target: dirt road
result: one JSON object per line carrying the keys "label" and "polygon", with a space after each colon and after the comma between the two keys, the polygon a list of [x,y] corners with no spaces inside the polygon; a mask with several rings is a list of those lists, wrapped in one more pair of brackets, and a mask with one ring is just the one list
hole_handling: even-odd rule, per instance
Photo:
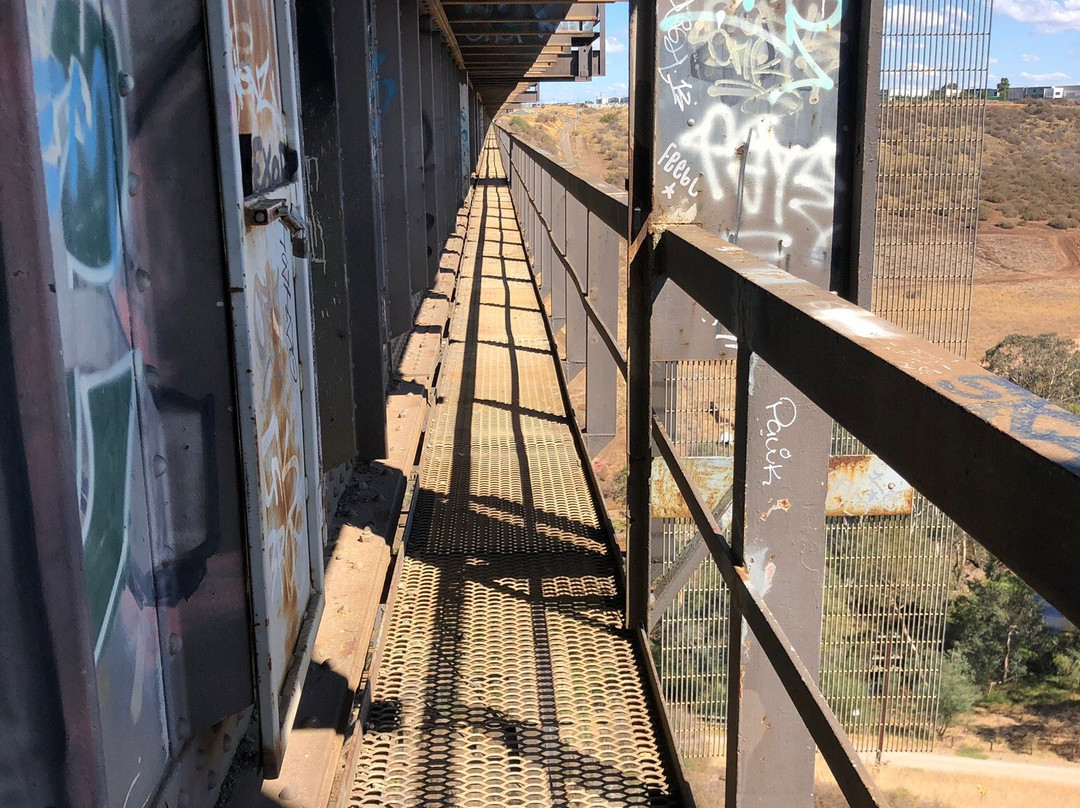
{"label": "dirt road", "polygon": [[1060,765],[1029,763],[1003,760],[982,760],[949,755],[929,753],[889,753],[882,756],[885,766],[936,772],[1015,780],[1027,780],[1080,787],[1080,765]]}

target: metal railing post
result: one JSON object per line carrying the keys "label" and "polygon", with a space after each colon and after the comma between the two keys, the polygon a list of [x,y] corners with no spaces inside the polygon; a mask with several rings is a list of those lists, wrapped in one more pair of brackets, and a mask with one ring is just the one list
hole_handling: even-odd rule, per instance
{"label": "metal railing post", "polygon": [[[585,294],[589,294],[588,237],[588,212],[584,204],[568,191],[565,195],[565,251],[568,262],[575,272]],[[566,376],[568,381],[574,379],[587,364],[587,320],[583,301],[575,285],[567,278],[566,337]]]}
{"label": "metal railing post", "polygon": [[566,254],[566,196],[565,187],[549,172],[550,202],[549,209],[550,213],[549,224],[551,236],[552,269],[551,288],[551,315],[553,332],[557,333],[566,325],[568,292],[567,287],[569,280],[557,253]]}
{"label": "metal railing post", "polygon": [[628,461],[627,501],[628,535],[627,544],[626,627],[635,631],[647,625],[650,582],[650,484],[652,459],[651,438],[651,337],[652,291],[654,275],[652,246],[648,232],[653,193],[653,148],[655,124],[656,3],[634,0],[631,5],[630,22],[632,48],[630,70],[632,86],[630,100],[630,192],[627,228],[628,291],[627,298],[627,343],[628,365],[626,426]]}
{"label": "metal railing post", "polygon": [[[587,362],[585,435],[590,456],[594,458],[614,439],[617,422],[617,381],[618,367],[598,328],[589,321],[586,351]],[[587,281],[589,298],[612,334],[617,333],[619,296],[619,234],[603,223],[592,211],[588,213]]]}

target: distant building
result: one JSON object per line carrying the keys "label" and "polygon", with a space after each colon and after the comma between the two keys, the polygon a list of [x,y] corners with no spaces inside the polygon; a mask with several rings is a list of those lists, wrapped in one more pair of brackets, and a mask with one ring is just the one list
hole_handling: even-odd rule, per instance
{"label": "distant building", "polygon": [[1071,100],[1080,100],[1080,85],[1044,85],[1040,86],[1020,87],[1010,87],[1008,93],[1008,100],[1015,101],[1030,99]]}

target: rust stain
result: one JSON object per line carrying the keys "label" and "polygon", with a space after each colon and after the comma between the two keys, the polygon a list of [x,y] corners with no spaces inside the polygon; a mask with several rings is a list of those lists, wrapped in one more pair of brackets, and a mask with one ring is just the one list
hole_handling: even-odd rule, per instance
{"label": "rust stain", "polygon": [[791,507],[791,503],[789,499],[785,498],[777,501],[765,512],[761,514],[760,519],[763,522],[767,521],[771,514],[777,510],[781,510],[785,512],[789,511]]}
{"label": "rust stain", "polygon": [[912,510],[913,490],[907,483],[874,455],[842,455],[830,457],[826,511],[828,516],[870,516],[910,514]]}

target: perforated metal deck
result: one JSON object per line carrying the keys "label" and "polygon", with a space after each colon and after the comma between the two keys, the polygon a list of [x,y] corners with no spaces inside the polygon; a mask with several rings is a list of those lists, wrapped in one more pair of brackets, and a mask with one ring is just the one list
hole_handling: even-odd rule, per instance
{"label": "perforated metal deck", "polygon": [[352,806],[674,806],[678,794],[659,750],[659,738],[631,641],[620,629],[621,601],[610,557],[563,404],[554,363],[496,148],[485,149],[480,182],[472,197],[471,222],[439,394],[425,446],[417,508],[351,797]]}

